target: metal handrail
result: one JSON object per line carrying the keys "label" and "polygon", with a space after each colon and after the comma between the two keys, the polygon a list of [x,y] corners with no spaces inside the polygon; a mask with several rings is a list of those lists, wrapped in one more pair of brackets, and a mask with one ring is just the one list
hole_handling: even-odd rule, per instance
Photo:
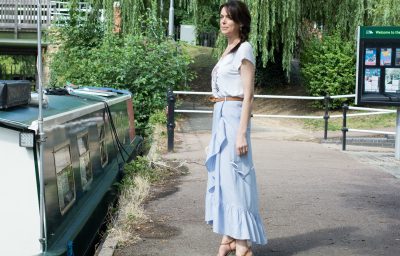
{"label": "metal handrail", "polygon": [[[363,113],[351,114],[347,114],[347,117],[366,116],[371,115],[374,115],[389,114],[394,112],[386,112],[380,111],[382,112],[373,112]],[[330,116],[330,118],[341,118],[344,116],[342,115],[334,115]]]}
{"label": "metal handrail", "polygon": [[[296,99],[315,100],[322,100],[326,98],[327,96],[298,96],[278,95],[254,95],[254,98],[259,98],[280,99]],[[179,95],[211,95],[214,93],[210,92],[205,92],[185,91],[173,91],[174,94]],[[347,98],[351,98],[357,96],[354,94],[351,94],[347,95],[341,95],[329,96],[332,99]]]}
{"label": "metal handrail", "polygon": [[326,97],[318,96],[319,97],[313,96],[296,96],[278,95],[254,95],[254,98],[274,99],[296,99],[313,100],[322,100]]}
{"label": "metal handrail", "polygon": [[[273,99],[289,99],[312,100],[324,100],[325,110],[325,114],[322,116],[313,116],[279,115],[253,114],[252,117],[269,118],[280,118],[303,119],[325,119],[324,139],[327,139],[328,123],[329,117],[329,105],[331,99],[345,98],[349,98],[357,96],[354,94],[348,94],[350,95],[320,96],[299,96],[277,95],[254,95],[254,98]],[[175,125],[174,120],[174,113],[199,113],[210,114],[213,112],[209,110],[175,110],[175,95],[205,95],[210,96],[214,93],[210,92],[182,91],[173,91],[170,89],[167,94],[168,96],[168,119],[167,123],[168,135],[168,151],[173,151],[173,145],[174,129]]]}
{"label": "metal handrail", "polygon": [[[346,95],[336,95],[332,96],[328,95],[324,96],[298,96],[276,95],[254,95],[254,98],[275,99],[289,99],[312,100],[324,100],[325,112],[323,116],[311,116],[289,115],[280,115],[258,114],[252,114],[252,117],[269,118],[279,118],[302,119],[325,119],[324,135],[324,139],[327,140],[328,124],[328,120],[331,118],[343,118],[343,124],[342,128],[343,134],[343,150],[345,150],[346,133],[349,131],[354,131],[379,134],[396,134],[392,132],[385,132],[369,130],[353,129],[346,128],[347,117],[387,114],[396,112],[395,110],[371,108],[357,107],[348,106],[344,107],[344,111],[343,115],[329,115],[329,104],[332,99],[347,98],[353,98],[357,96],[354,94],[348,94]],[[212,92],[179,91],[175,91],[169,90],[168,93],[168,148],[169,152],[173,150],[173,137],[174,117],[174,113],[191,113],[212,114],[214,111],[206,110],[175,110],[175,95],[212,95]],[[356,113],[348,114],[347,110],[353,110],[368,111],[368,113]]]}
{"label": "metal handrail", "polygon": [[366,133],[377,134],[392,135],[396,135],[396,133],[395,132],[383,131],[370,130],[360,129],[354,129],[348,128],[347,131],[350,132],[355,132]]}
{"label": "metal handrail", "polygon": [[348,106],[348,109],[351,110],[357,110],[370,111],[383,112],[396,113],[396,110],[384,109],[370,108],[360,107]]}
{"label": "metal handrail", "polygon": [[259,114],[252,114],[252,117],[272,118],[280,118],[297,119],[324,119],[324,116],[308,116],[290,115],[277,115]]}
{"label": "metal handrail", "polygon": [[[368,133],[375,134],[392,135],[396,135],[396,132],[380,131],[374,130],[356,129],[348,128],[347,125],[347,117],[352,116],[372,115],[387,114],[395,113],[398,112],[394,110],[384,109],[371,108],[359,107],[347,106],[349,105],[345,104],[343,106],[343,112],[342,119],[343,117],[342,132],[342,150],[345,151],[346,149],[346,144],[347,132],[353,132]],[[347,111],[350,110],[370,111],[372,111],[368,113],[352,114],[348,114]]]}

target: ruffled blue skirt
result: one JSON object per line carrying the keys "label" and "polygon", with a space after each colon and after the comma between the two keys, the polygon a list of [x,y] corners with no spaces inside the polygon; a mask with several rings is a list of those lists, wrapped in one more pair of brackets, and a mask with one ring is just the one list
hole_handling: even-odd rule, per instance
{"label": "ruffled blue skirt", "polygon": [[212,225],[214,232],[242,240],[249,240],[258,244],[266,244],[267,241],[261,218],[259,214],[258,197],[255,172],[252,159],[252,152],[250,138],[250,126],[247,130],[247,140],[249,147],[248,155],[240,156],[236,155],[235,145],[237,132],[239,126],[242,107],[242,102],[238,101],[225,101],[215,103],[214,108],[213,119],[212,136],[209,144],[207,157],[205,165],[208,171],[208,178],[206,196],[205,219],[208,224]]}

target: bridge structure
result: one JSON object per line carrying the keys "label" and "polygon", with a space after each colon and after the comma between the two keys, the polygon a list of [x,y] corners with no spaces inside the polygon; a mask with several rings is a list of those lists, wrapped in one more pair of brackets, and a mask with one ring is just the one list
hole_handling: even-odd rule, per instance
{"label": "bridge structure", "polygon": [[[68,0],[40,0],[42,12],[40,21],[38,20],[37,0],[0,0],[0,56],[11,56],[15,59],[23,58],[27,60],[26,56],[31,56],[33,57],[37,55],[37,27],[39,21],[41,26],[43,32],[42,39],[43,52],[47,50],[48,44],[46,36],[46,31],[53,25],[61,23],[69,18],[69,9],[70,5]],[[10,67],[6,68],[0,62],[0,76],[11,72],[11,78],[16,68]],[[85,11],[90,10],[89,4],[85,2],[80,2],[77,9]]]}
{"label": "bridge structure", "polygon": [[[35,47],[37,44],[37,0],[0,0],[0,54],[5,55],[9,54],[11,55],[36,54],[37,49]],[[41,24],[43,29],[47,29],[51,23],[51,10],[54,6],[51,0],[42,0],[42,17]]]}
{"label": "bridge structure", "polygon": [[[15,54],[20,55],[25,53],[30,54],[34,53],[37,42],[37,25],[38,21],[37,14],[37,0],[0,0],[0,54]],[[69,0],[63,0],[55,1],[53,0],[41,0],[42,13],[40,22],[44,32],[53,24],[68,19],[69,15]],[[90,9],[89,3],[84,2],[80,2],[77,9],[86,11]],[[46,47],[46,41],[42,43]]]}

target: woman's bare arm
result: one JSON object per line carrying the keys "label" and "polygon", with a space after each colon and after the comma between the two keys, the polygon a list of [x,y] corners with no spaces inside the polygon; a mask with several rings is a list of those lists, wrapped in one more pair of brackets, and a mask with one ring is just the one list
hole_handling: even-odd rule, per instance
{"label": "woman's bare arm", "polygon": [[248,145],[246,137],[246,132],[249,122],[252,110],[253,101],[254,93],[254,84],[255,68],[252,62],[246,59],[244,59],[241,66],[240,71],[240,75],[243,83],[244,97],[242,105],[242,110],[240,122],[237,136],[236,141],[236,154],[241,155],[247,154],[248,150]]}

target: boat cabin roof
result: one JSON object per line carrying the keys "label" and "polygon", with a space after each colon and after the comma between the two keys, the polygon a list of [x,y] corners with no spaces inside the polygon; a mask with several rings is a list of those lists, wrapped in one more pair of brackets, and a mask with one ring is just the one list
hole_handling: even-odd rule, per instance
{"label": "boat cabin roof", "polygon": [[[125,94],[115,96],[102,99],[104,100],[85,98],[69,95],[47,95],[48,99],[48,103],[47,106],[43,107],[43,118],[45,123],[47,119],[53,119],[57,117],[71,115],[75,117],[80,116],[104,108],[104,101],[111,105],[117,102],[129,99],[132,96]],[[34,126],[38,118],[38,106],[28,105],[24,105],[0,110],[0,124],[22,129],[27,129]]]}

